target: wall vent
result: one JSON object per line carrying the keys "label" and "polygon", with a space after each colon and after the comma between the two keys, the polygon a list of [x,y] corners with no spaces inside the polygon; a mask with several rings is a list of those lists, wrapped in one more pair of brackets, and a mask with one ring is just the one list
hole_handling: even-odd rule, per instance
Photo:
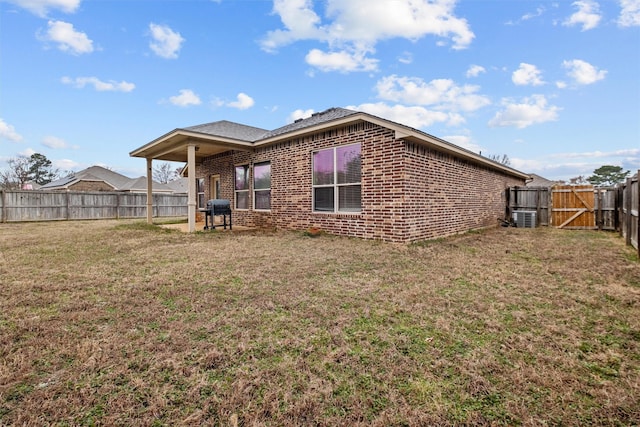
{"label": "wall vent", "polygon": [[516,225],[516,227],[521,228],[536,228],[536,211],[527,211],[521,210],[519,211],[513,211],[513,220]]}

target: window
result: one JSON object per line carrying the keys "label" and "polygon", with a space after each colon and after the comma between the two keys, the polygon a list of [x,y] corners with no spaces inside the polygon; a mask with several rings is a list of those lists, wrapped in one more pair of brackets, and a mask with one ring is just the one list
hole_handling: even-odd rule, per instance
{"label": "window", "polygon": [[204,209],[206,204],[205,199],[205,188],[204,190],[205,179],[203,178],[197,178],[196,181],[197,204],[198,209]]}
{"label": "window", "polygon": [[265,162],[263,163],[258,163],[254,165],[253,173],[254,177],[253,183],[254,197],[254,208],[257,210],[270,210],[271,192],[271,167],[270,162]]}
{"label": "window", "polygon": [[235,166],[235,209],[249,209],[249,165],[244,165],[240,166]]}
{"label": "window", "polygon": [[361,144],[355,144],[323,150],[313,153],[313,211],[318,212],[361,212]]}

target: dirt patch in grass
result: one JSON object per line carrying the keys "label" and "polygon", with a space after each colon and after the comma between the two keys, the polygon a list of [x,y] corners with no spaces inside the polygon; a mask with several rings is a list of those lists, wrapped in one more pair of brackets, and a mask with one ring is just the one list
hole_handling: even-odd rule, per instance
{"label": "dirt patch in grass", "polygon": [[0,224],[0,425],[417,425],[630,425],[640,423],[640,262],[617,234],[546,229],[495,229],[406,246],[322,235],[313,239],[298,232],[205,232],[188,234],[130,221]]}

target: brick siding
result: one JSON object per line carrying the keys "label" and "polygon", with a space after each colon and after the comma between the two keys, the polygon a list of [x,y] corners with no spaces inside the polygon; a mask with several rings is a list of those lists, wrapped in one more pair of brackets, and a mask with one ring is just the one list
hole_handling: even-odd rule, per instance
{"label": "brick siding", "polygon": [[[251,195],[249,210],[233,210],[234,224],[256,227],[303,230],[314,226],[333,234],[399,242],[406,242],[439,237],[497,224],[497,217],[503,217],[505,209],[504,190],[510,186],[524,185],[524,181],[479,165],[474,164],[417,144],[394,138],[394,131],[368,122],[362,122],[282,142],[269,146],[257,148],[250,152],[231,151],[206,158],[196,169],[197,176],[205,178],[205,193],[210,196],[210,176],[220,174],[221,198],[230,199],[234,206],[234,166],[271,161],[271,212],[253,211]],[[361,143],[362,167],[362,213],[312,213],[312,151],[354,143]]]}
{"label": "brick siding", "polygon": [[69,186],[67,190],[74,191],[84,191],[88,192],[97,191],[115,191],[114,187],[102,181],[87,181],[81,180]]}

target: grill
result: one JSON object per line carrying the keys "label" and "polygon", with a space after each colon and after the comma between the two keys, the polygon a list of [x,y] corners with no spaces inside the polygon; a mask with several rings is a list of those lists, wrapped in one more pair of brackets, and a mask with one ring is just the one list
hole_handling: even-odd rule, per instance
{"label": "grill", "polygon": [[[230,205],[230,201],[225,199],[212,199],[207,202],[206,209],[201,210],[205,212],[205,225],[204,229],[206,230],[210,228],[215,230],[215,216],[223,216],[223,226],[225,230],[227,226],[227,215],[229,220],[229,229],[232,230],[232,218]],[[211,221],[211,225],[209,225],[209,220]]]}

